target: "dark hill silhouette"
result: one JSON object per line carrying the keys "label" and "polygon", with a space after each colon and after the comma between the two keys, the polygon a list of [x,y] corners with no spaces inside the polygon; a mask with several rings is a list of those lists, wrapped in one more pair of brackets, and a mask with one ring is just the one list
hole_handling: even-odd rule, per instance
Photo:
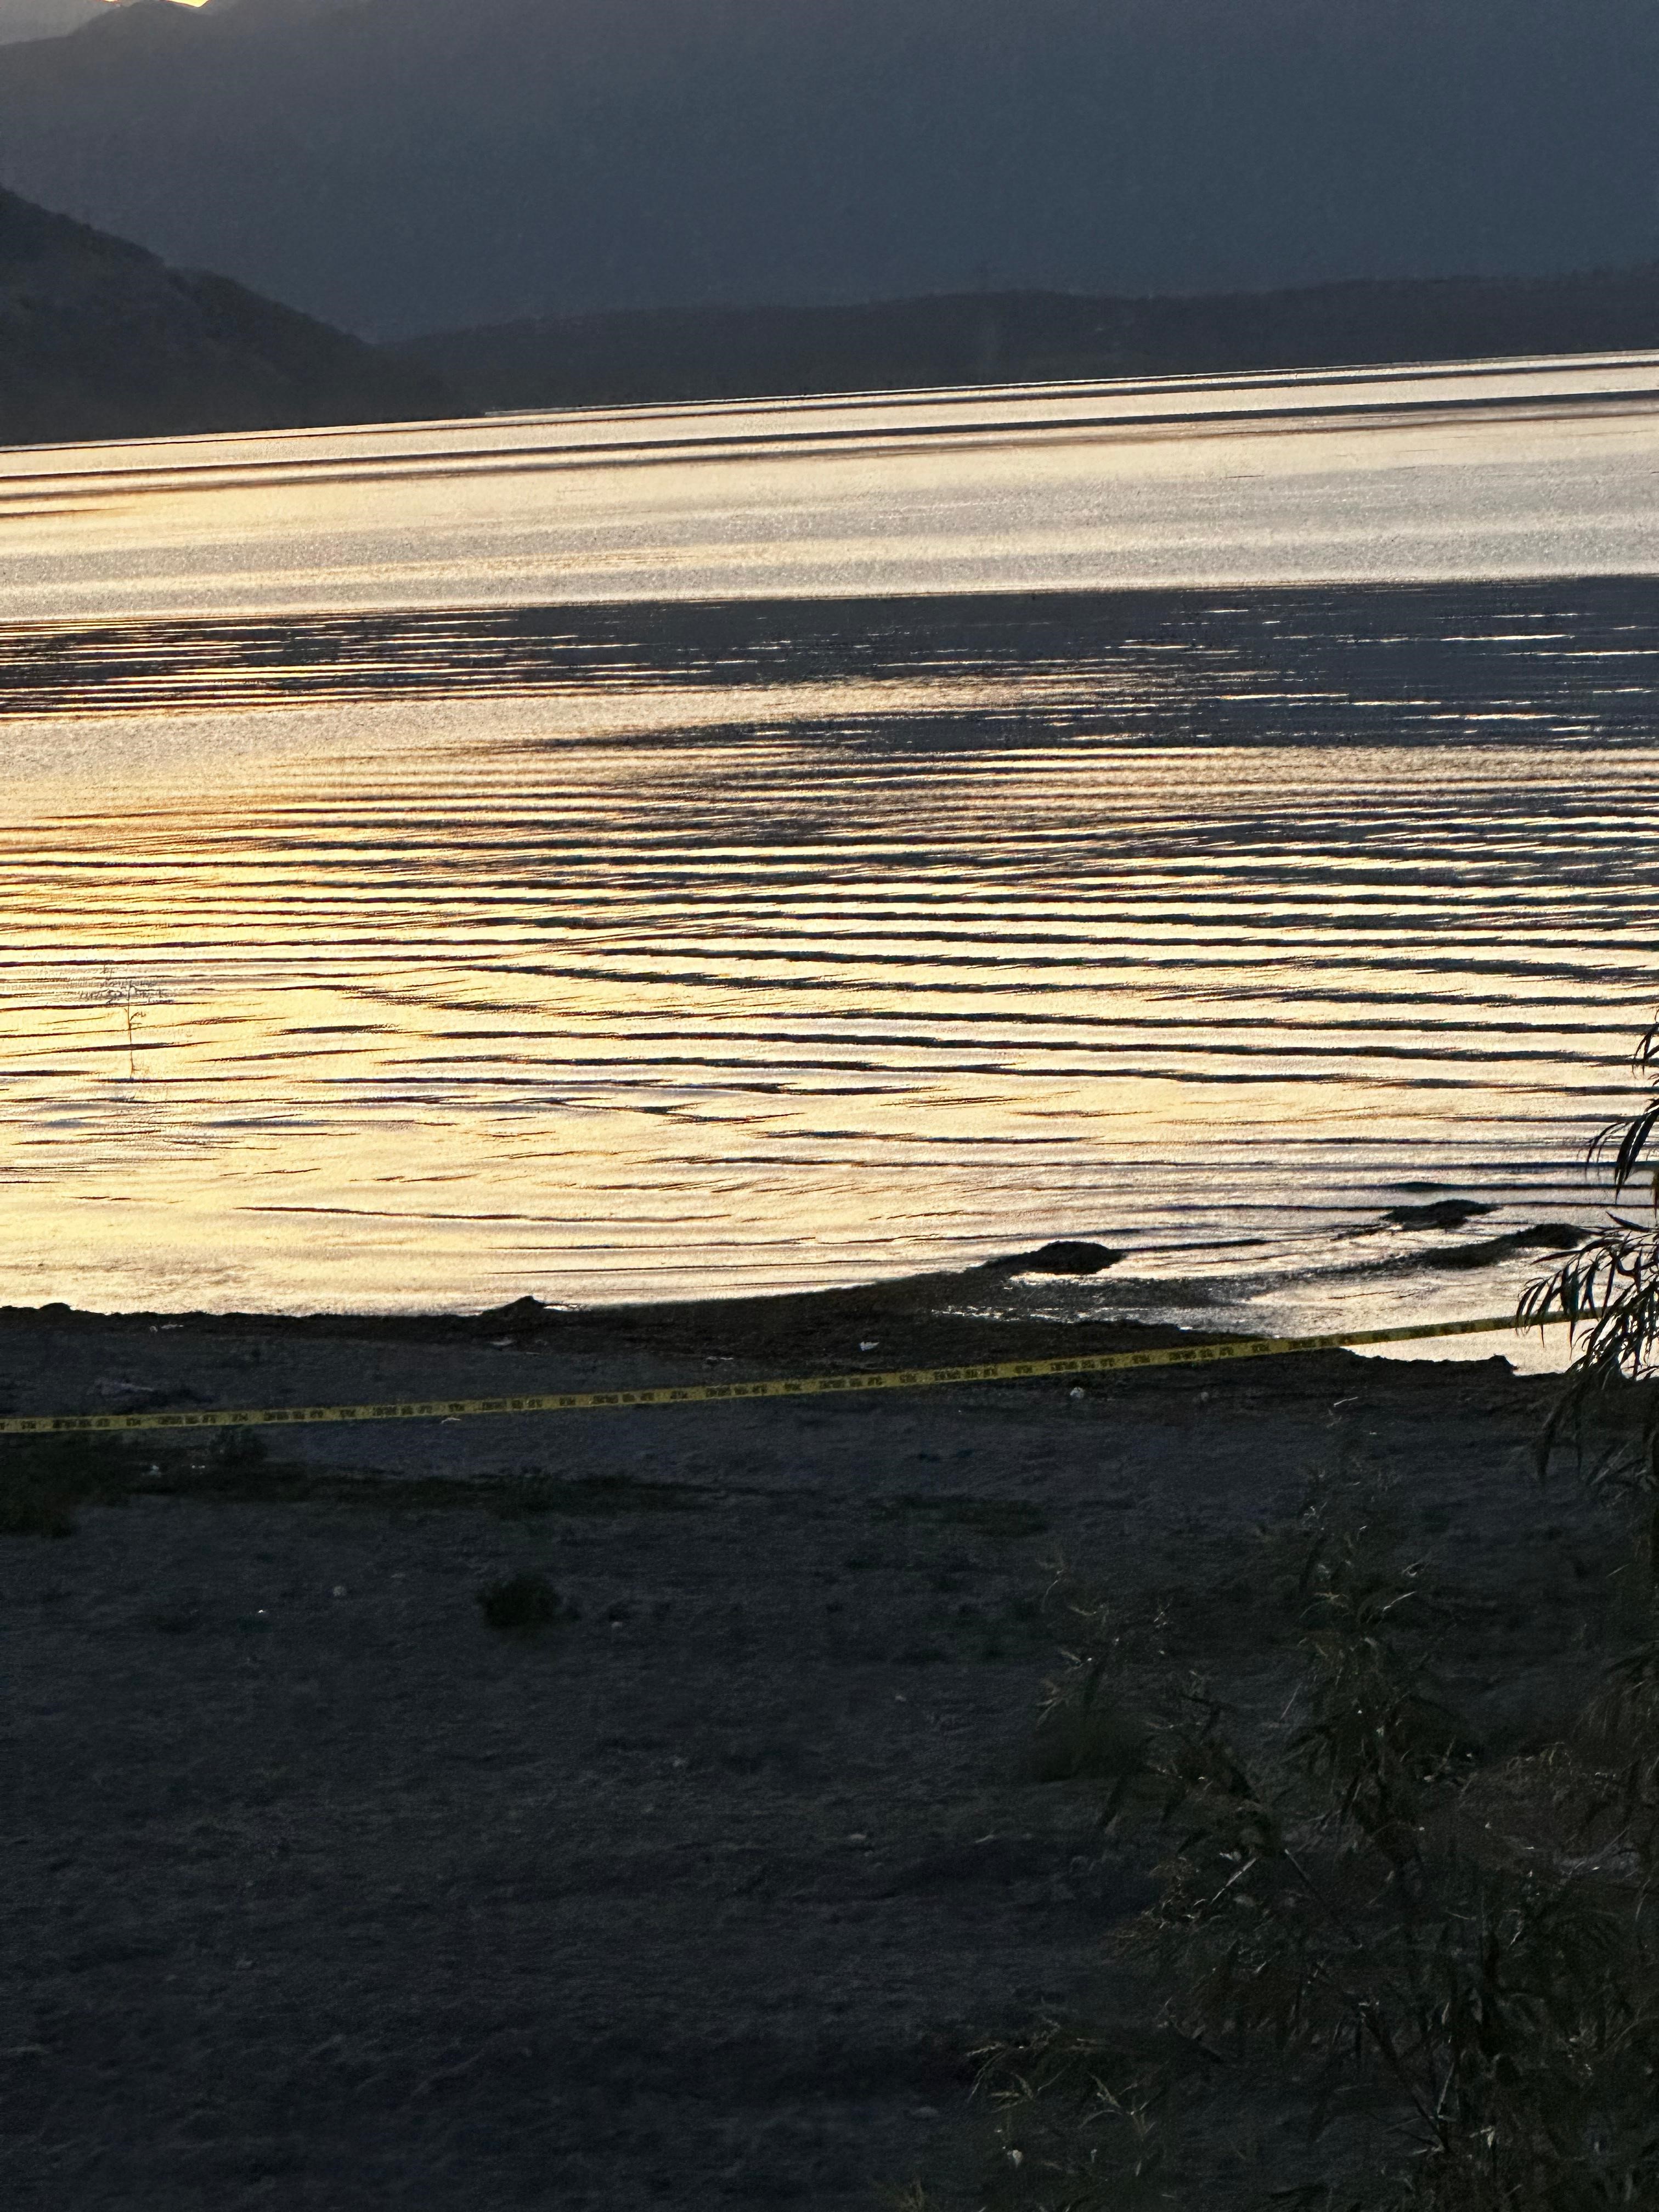
{"label": "dark hill silhouette", "polygon": [[480,409],[522,409],[1048,380],[1191,374],[1659,348],[1659,264],[1553,278],[1349,283],[1284,292],[1177,298],[1097,298],[1039,293],[923,297],[853,307],[672,310],[533,321],[432,334],[394,349],[441,374],[456,392]]}
{"label": "dark hill silhouette", "polygon": [[1659,6],[1644,0],[219,0],[197,12],[164,0],[133,0],[63,39],[0,47],[0,181],[140,239],[177,264],[214,267],[344,326],[379,337],[541,316],[755,299],[807,304],[993,289],[1129,295],[1272,289],[1325,282],[1624,266],[1659,252],[1651,108],[1659,69]]}
{"label": "dark hill silhouette", "polygon": [[434,374],[415,362],[399,360],[215,275],[173,271],[144,250],[0,191],[0,445],[416,418],[454,412],[454,403]]}

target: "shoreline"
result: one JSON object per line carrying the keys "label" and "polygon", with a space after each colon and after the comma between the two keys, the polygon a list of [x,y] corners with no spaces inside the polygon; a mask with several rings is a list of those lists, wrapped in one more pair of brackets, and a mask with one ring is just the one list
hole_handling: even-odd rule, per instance
{"label": "shoreline", "polygon": [[[1120,1309],[1103,1317],[1054,1310],[1068,1282],[1096,1274],[1094,1267],[1024,1267],[1017,1258],[823,1288],[590,1304],[550,1302],[529,1295],[483,1309],[262,1310],[236,1307],[96,1309],[55,1299],[38,1305],[0,1304],[0,1334],[54,1328],[203,1335],[374,1336],[412,1341],[467,1341],[506,1333],[517,1341],[542,1340],[548,1346],[611,1335],[619,1343],[704,1350],[737,1338],[767,1358],[833,1338],[867,1324],[891,1326],[918,1347],[912,1364],[965,1363],[1007,1356],[1049,1357],[1274,1337],[1278,1332],[1139,1316]],[[1565,1250],[1583,1238],[1580,1231],[1553,1248]],[[922,1344],[939,1347],[937,1361],[922,1358]],[[999,1312],[982,1310],[994,1285]],[[1352,1332],[1362,1335],[1373,1323],[1356,1319]]]}
{"label": "shoreline", "polygon": [[[888,1397],[918,1414],[929,1401],[965,1405],[1012,1395],[1030,1403],[1162,1388],[1293,1401],[1352,1370],[1370,1370],[1367,1395],[1441,1391],[1454,1402],[1472,1375],[1509,1381],[1528,1404],[1559,1394],[1561,1372],[1510,1360],[1514,1340],[1501,1331],[1356,1347],[1342,1346],[1101,1370],[877,1387],[872,1378],[889,1374],[1153,1353],[1269,1339],[1121,1319],[1097,1322],[964,1313],[953,1306],[963,1279],[954,1274],[909,1278],[850,1290],[601,1308],[555,1308],[528,1297],[479,1313],[406,1315],[92,1312],[60,1304],[0,1308],[0,1415],[30,1417],[252,1413],[289,1407],[349,1410],[365,1405],[656,1391],[870,1375],[871,1388],[805,1394],[801,1406],[841,1403],[880,1419],[874,1401]],[[529,1447],[545,1424],[602,1423],[628,1411],[690,1450],[719,1404],[547,1409],[518,1413],[348,1419],[316,1426],[269,1423],[246,1431],[287,1458],[313,1459],[316,1439],[331,1462],[350,1457],[418,1459],[430,1473],[446,1458],[475,1462],[506,1434]],[[126,1434],[171,1449],[232,1431],[158,1426]]]}
{"label": "shoreline", "polygon": [[240,1432],[287,1463],[377,1469],[391,1462],[418,1468],[424,1480],[499,1468],[505,1449],[534,1455],[565,1448],[554,1437],[580,1428],[582,1455],[606,1456],[601,1437],[607,1424],[641,1423],[640,1449],[694,1455],[719,1403],[359,1417],[367,1406],[675,1391],[870,1376],[869,1386],[776,1393],[773,1405],[842,1406],[880,1424],[879,1398],[925,1419],[927,1406],[1108,1400],[1126,1391],[1166,1389],[1296,1405],[1308,1391],[1368,1370],[1365,1394],[1394,1401],[1437,1391],[1455,1406],[1471,1375],[1512,1382],[1518,1403],[1544,1407],[1562,1388],[1562,1372],[1523,1356],[1539,1340],[1499,1330],[1380,1344],[1038,1376],[891,1385],[874,1379],[897,1373],[1176,1352],[1270,1338],[1116,1317],[1099,1322],[962,1310],[963,1289],[986,1280],[981,1268],[901,1278],[848,1289],[608,1307],[554,1307],[529,1297],[472,1314],[95,1313],[55,1302],[40,1308],[0,1307],[0,1418],[158,1416],[153,1427],[97,1431],[163,1453],[212,1453],[239,1430],[222,1416],[295,1408],[337,1413],[337,1420],[256,1422]]}

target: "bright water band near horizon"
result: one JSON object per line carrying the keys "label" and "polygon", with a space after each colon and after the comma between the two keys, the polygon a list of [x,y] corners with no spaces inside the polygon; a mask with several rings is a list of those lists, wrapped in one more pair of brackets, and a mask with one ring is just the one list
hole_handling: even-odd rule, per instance
{"label": "bright water band near horizon", "polygon": [[[381,1310],[728,1294],[960,1267],[1060,1236],[1092,1236],[1128,1256],[1087,1282],[1026,1284],[1027,1306],[1296,1332],[1491,1310],[1540,1261],[1449,1267],[1460,1245],[1597,1213],[1580,1161],[1588,1134],[1631,1098],[1628,1051],[1653,1000],[1659,362],[1645,358],[1461,371],[906,396],[11,453],[0,457],[1,705],[10,805],[0,843],[6,1302],[109,1307]],[[1401,1228],[1388,1212],[1449,1195],[1490,1208],[1455,1235]]]}

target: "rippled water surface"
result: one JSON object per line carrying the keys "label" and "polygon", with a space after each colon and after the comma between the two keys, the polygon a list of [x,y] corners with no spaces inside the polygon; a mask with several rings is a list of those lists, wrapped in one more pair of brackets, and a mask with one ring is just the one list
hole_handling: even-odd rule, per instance
{"label": "rippled water surface", "polygon": [[[1465,1249],[1535,1224],[1593,1218],[1578,1160],[1588,1133],[1626,1097],[1628,1048],[1653,999],[1659,794],[1649,401],[1632,369],[1583,420],[1389,420],[1364,434],[1405,441],[1384,464],[1344,424],[1312,428],[1276,477],[1254,426],[1158,434],[1158,470],[1200,446],[1209,498],[1231,437],[1253,498],[1364,512],[1364,471],[1409,479],[1425,529],[1470,572],[1346,577],[1189,575],[1158,588],[1112,570],[1124,534],[1097,513],[1092,571],[1059,579],[981,526],[1024,463],[1028,536],[1048,526],[1054,431],[998,416],[994,452],[912,453],[872,402],[834,493],[889,562],[922,512],[936,588],[801,585],[816,453],[795,505],[766,484],[782,464],[727,452],[698,465],[699,529],[655,534],[624,459],[583,471],[582,529],[610,483],[643,581],[630,596],[550,586],[545,554],[526,555],[526,471],[467,475],[460,520],[386,510],[457,437],[546,453],[524,422],[371,438],[332,484],[270,485],[259,471],[312,470],[318,440],[0,456],[0,572],[14,586],[0,652],[3,1249],[0,1299],[101,1305],[384,1308],[721,1293],[958,1266],[1061,1236],[1097,1237],[1127,1255],[1110,1273],[1043,1291],[1058,1311],[1164,1311],[1257,1327],[1336,1325],[1501,1310],[1535,1260]],[[1626,574],[1480,574],[1481,519],[1572,470]],[[1157,535],[1157,507],[1121,429],[1079,431],[1072,399],[1065,501],[1135,469],[1136,531]],[[780,538],[778,591],[709,589],[740,526],[759,544],[767,515]],[[1452,1195],[1490,1209],[1455,1232],[1398,1226],[1388,1211]],[[538,529],[574,529],[556,471],[537,461]],[[307,572],[293,501],[333,536]],[[474,573],[491,513],[501,534],[496,591]],[[236,480],[180,493],[185,461]],[[447,553],[454,598],[420,599]]]}

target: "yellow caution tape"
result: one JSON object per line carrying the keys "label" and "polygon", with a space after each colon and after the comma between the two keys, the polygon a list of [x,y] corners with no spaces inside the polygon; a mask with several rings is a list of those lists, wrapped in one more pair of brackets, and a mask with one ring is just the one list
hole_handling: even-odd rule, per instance
{"label": "yellow caution tape", "polygon": [[539,1394],[473,1399],[405,1401],[345,1406],[0,1417],[0,1436],[106,1431],[223,1430],[251,1427],[477,1417],[775,1399],[1097,1374],[1164,1366],[1178,1366],[1516,1329],[1516,1321],[1509,1316],[1279,1339],[1242,1338],[1128,1352],[651,1389]]}

